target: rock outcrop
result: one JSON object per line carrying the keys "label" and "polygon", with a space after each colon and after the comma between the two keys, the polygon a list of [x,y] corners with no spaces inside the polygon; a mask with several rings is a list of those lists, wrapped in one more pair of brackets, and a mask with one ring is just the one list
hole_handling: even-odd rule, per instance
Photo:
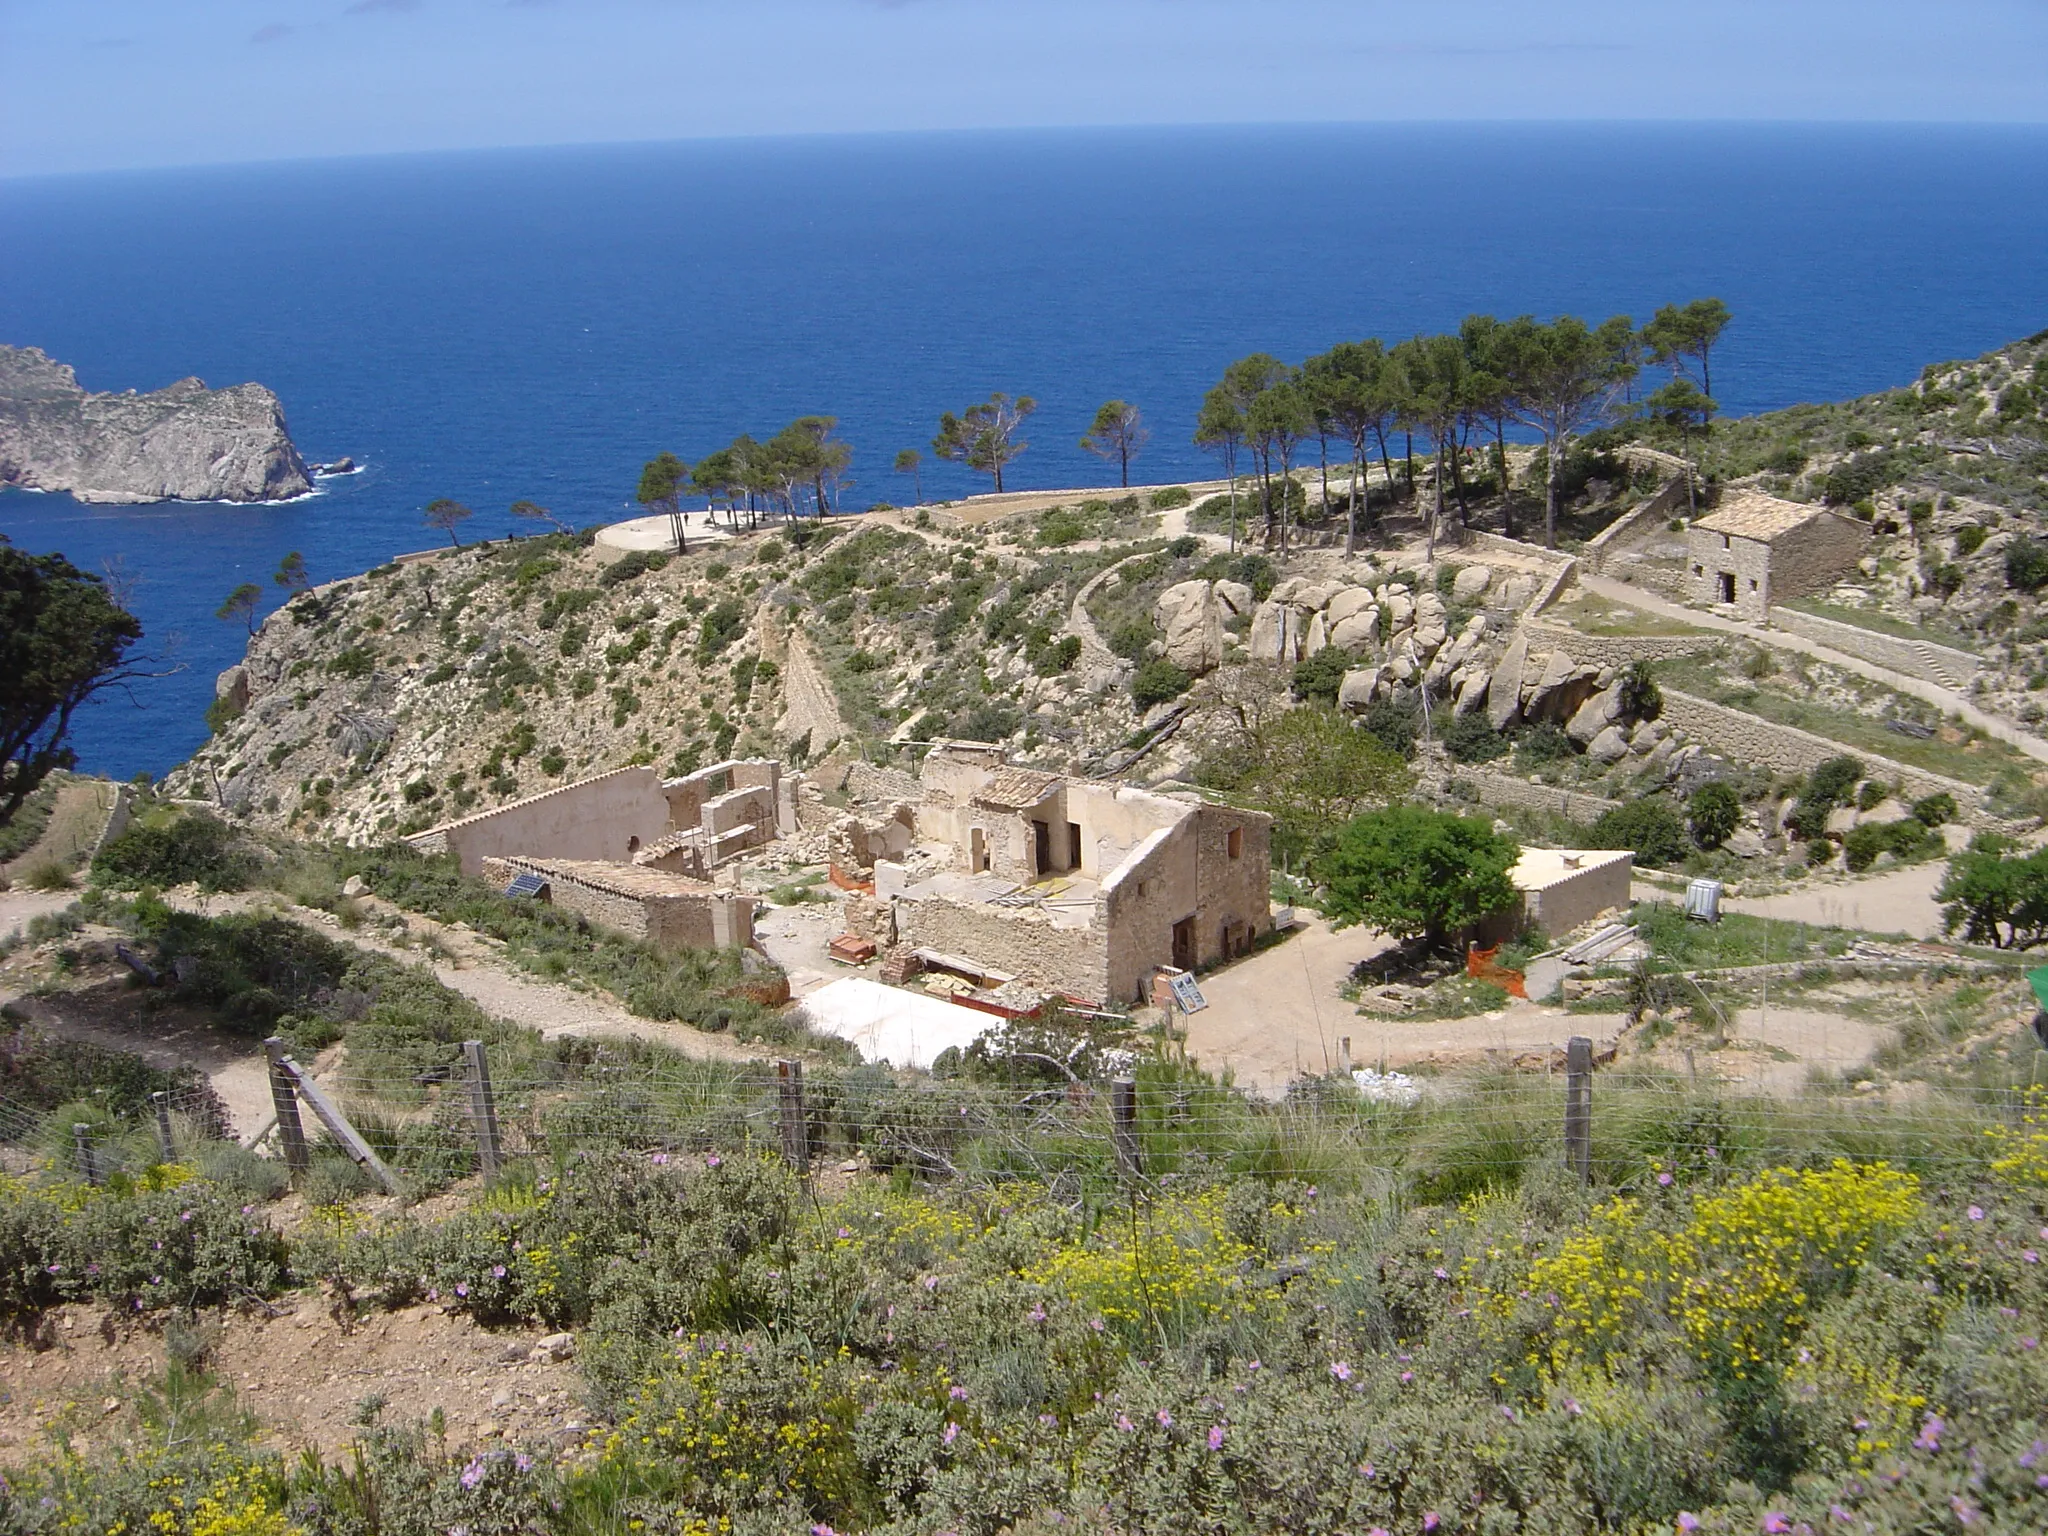
{"label": "rock outcrop", "polygon": [[0,484],[47,491],[67,491],[85,503],[132,503],[168,500],[272,501],[303,495],[313,487],[307,467],[289,438],[280,404],[273,392],[252,382],[214,391],[192,377],[151,393],[92,394],[81,388],[71,367],[53,361],[37,349],[0,346]]}

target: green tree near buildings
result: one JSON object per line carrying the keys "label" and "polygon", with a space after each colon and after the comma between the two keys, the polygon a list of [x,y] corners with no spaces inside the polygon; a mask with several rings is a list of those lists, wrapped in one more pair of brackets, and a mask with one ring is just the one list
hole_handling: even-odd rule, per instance
{"label": "green tree near buildings", "polygon": [[1996,834],[1980,833],[1965,851],[1952,858],[1935,898],[1942,906],[1945,933],[1961,933],[1966,941],[2006,949],[2034,948],[2048,939],[2048,848],[2023,853],[2014,841]]}
{"label": "green tree near buildings", "polygon": [[1239,792],[1249,804],[1274,816],[1281,847],[1308,856],[1331,832],[1368,807],[1384,806],[1407,794],[1414,778],[1403,760],[1328,704],[1314,703],[1268,714],[1249,735]]}
{"label": "green tree near buildings", "polygon": [[1696,365],[1701,393],[1711,396],[1711,351],[1733,317],[1725,303],[1717,298],[1704,298],[1679,306],[1667,305],[1659,308],[1642,330],[1641,341],[1653,363],[1671,367],[1675,375],[1688,374]]}
{"label": "green tree near buildings", "polygon": [[1643,416],[1674,428],[1679,432],[1684,460],[1689,513],[1697,515],[1697,458],[1693,445],[1695,436],[1704,437],[1719,407],[1688,378],[1679,375],[1643,399],[1638,409]]}
{"label": "green tree near buildings", "polygon": [[1563,316],[1545,325],[1526,315],[1506,324],[1497,338],[1515,420],[1541,434],[1546,451],[1545,547],[1555,548],[1564,459],[1572,438],[1608,421],[1622,392],[1637,372],[1635,333],[1630,318],[1622,314],[1591,329],[1578,317]]}
{"label": "green tree near buildings", "polygon": [[1693,839],[1699,847],[1709,851],[1720,848],[1739,826],[1741,815],[1741,800],[1735,788],[1726,782],[1717,780],[1700,786],[1688,800],[1688,818]]}
{"label": "green tree near buildings", "polygon": [[428,504],[423,513],[423,521],[430,527],[447,534],[456,548],[463,547],[458,532],[460,524],[474,515],[472,509],[450,498],[438,498]]}
{"label": "green tree near buildings", "polygon": [[80,571],[61,555],[24,554],[0,534],[0,827],[6,826],[50,773],[74,765],[67,733],[77,710],[101,690],[143,675],[129,663],[129,650],[142,636],[142,624],[113,599],[103,578]]}
{"label": "green tree near buildings", "polygon": [[1130,481],[1130,463],[1152,436],[1137,406],[1122,400],[1110,400],[1099,408],[1088,431],[1079,441],[1083,449],[1119,466],[1120,487],[1128,488]]}
{"label": "green tree near buildings", "polygon": [[1432,948],[1443,949],[1461,931],[1517,904],[1521,897],[1509,877],[1520,851],[1513,841],[1496,833],[1490,821],[1401,804],[1357,816],[1343,826],[1314,869],[1325,893],[1323,911],[1335,929],[1364,923],[1400,940],[1421,939]]}
{"label": "green tree near buildings", "polygon": [[1435,464],[1432,511],[1426,521],[1427,559],[1432,562],[1443,518],[1445,484],[1455,476],[1459,429],[1470,403],[1470,376],[1465,349],[1458,336],[1439,334],[1412,338],[1397,344],[1388,354],[1399,376],[1398,419],[1402,426],[1423,431],[1432,442]]}
{"label": "green tree near buildings", "polygon": [[995,391],[987,401],[968,407],[962,414],[944,413],[931,449],[939,459],[964,464],[973,471],[991,476],[997,494],[1004,490],[1004,470],[1028,449],[1029,443],[1017,435],[1026,419],[1037,410],[1037,402],[1029,396],[1014,397]]}

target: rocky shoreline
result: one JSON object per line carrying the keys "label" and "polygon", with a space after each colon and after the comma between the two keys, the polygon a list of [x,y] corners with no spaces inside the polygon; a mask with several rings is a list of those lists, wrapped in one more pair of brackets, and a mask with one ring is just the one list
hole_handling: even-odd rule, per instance
{"label": "rocky shoreline", "polygon": [[90,393],[78,384],[74,370],[35,349],[0,345],[0,484],[35,490],[69,492],[81,502],[115,504],[176,500],[254,502],[286,500],[312,491],[313,477],[288,435],[280,401],[272,391],[252,382],[214,391],[194,377],[150,393]]}

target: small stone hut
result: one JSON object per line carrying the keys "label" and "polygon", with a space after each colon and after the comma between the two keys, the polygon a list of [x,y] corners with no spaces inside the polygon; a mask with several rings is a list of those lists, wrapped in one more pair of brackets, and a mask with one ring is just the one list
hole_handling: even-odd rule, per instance
{"label": "small stone hut", "polygon": [[1771,604],[1825,590],[1853,568],[1869,545],[1870,531],[1864,524],[1821,507],[1789,502],[1752,491],[1730,495],[1717,510],[1693,523],[1688,533],[1688,586],[1694,603],[1732,607],[1745,620],[1766,621]]}

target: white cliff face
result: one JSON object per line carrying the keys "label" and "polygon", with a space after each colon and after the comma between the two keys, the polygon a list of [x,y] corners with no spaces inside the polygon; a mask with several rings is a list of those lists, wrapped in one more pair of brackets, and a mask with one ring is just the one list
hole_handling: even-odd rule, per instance
{"label": "white cliff face", "polygon": [[212,391],[194,377],[149,394],[91,394],[78,385],[72,368],[52,361],[37,349],[0,346],[0,485],[70,493],[83,502],[128,503],[167,500],[270,501],[301,495],[312,489],[307,468],[289,438],[278,397],[257,383]]}

